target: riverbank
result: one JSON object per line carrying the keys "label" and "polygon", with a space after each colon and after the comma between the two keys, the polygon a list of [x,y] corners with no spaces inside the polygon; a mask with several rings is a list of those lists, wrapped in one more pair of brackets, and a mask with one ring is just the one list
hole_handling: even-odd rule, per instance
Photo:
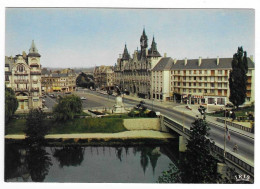
{"label": "riverbank", "polygon": [[[139,130],[137,131],[127,131],[116,133],[90,133],[70,134],[50,134],[45,136],[45,139],[58,139],[67,140],[72,139],[77,140],[81,139],[88,140],[98,140],[103,139],[104,141],[108,141],[112,139],[120,139],[124,140],[131,139],[171,139],[175,138],[174,136],[168,133],[150,130]],[[8,139],[21,140],[25,139],[25,135],[21,134],[17,135],[18,134],[8,134],[10,135],[5,135],[5,139]]]}

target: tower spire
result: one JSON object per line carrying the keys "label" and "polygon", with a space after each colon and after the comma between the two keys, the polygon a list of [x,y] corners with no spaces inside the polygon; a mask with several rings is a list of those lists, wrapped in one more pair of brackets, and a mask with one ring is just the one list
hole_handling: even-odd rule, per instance
{"label": "tower spire", "polygon": [[122,60],[129,60],[130,58],[130,56],[128,52],[126,42],[125,44],[124,51],[122,56]]}
{"label": "tower spire", "polygon": [[31,56],[40,57],[40,54],[38,53],[38,49],[37,49],[35,44],[33,39],[32,42],[31,47],[30,47],[28,56]]}
{"label": "tower spire", "polygon": [[153,35],[152,45],[151,43],[151,48],[149,49],[148,56],[153,57],[161,57],[161,56],[157,49],[157,45],[155,41],[154,37]]}

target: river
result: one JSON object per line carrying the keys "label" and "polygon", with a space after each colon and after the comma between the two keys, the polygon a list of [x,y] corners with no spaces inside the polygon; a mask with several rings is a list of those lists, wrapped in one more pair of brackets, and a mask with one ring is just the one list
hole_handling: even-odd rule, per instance
{"label": "river", "polygon": [[137,146],[107,146],[97,147],[85,146],[43,147],[27,147],[20,144],[5,144],[5,181],[10,182],[66,182],[89,183],[156,183],[162,172],[168,169],[169,164],[172,163],[174,158],[168,153],[176,151],[176,158],[178,155],[178,151],[175,144],[174,147],[165,145],[161,146],[157,145]]}

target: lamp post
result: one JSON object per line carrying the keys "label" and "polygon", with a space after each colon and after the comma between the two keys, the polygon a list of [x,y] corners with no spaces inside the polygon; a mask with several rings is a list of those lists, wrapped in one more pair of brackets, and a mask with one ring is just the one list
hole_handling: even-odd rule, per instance
{"label": "lamp post", "polygon": [[225,125],[224,138],[224,155],[223,153],[224,156],[224,160],[226,157],[226,130],[227,132],[226,128],[227,130],[226,121],[226,115],[227,111],[225,108],[224,112],[225,116],[225,122],[224,120]]}

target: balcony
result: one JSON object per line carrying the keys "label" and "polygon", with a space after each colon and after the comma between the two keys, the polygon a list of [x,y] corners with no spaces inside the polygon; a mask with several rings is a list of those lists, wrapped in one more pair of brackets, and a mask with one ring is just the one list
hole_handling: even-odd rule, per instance
{"label": "balcony", "polygon": [[28,75],[28,72],[26,71],[20,72],[16,71],[15,70],[14,75]]}
{"label": "balcony", "polygon": [[215,96],[217,94],[213,93],[203,93],[203,96]]}
{"label": "balcony", "polygon": [[41,75],[41,71],[31,71],[30,74],[33,75]]}
{"label": "balcony", "polygon": [[29,83],[29,80],[27,79],[17,79],[13,81],[15,82],[13,83],[20,84],[24,84],[22,83],[27,84]]}
{"label": "balcony", "polygon": [[17,92],[28,92],[28,89],[24,88],[14,88],[14,91]]}

